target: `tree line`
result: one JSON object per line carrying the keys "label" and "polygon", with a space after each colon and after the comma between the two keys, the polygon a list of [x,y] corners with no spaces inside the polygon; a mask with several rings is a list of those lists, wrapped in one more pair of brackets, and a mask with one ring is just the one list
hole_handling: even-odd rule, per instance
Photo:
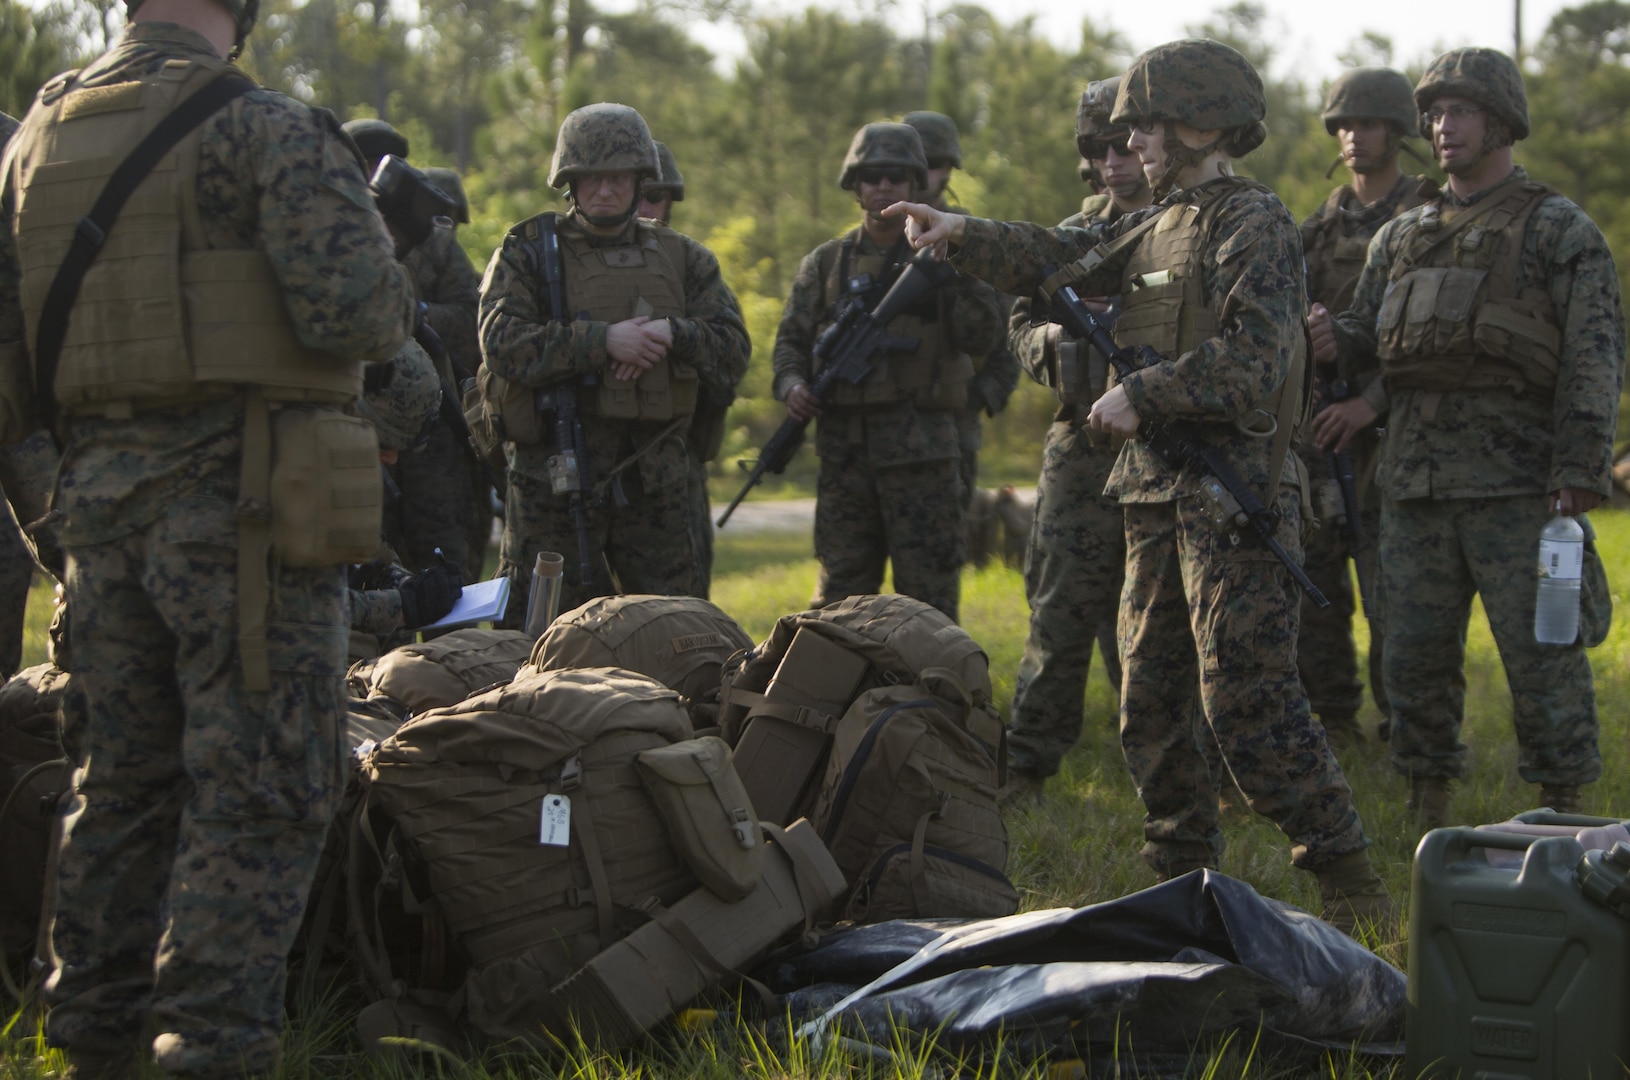
{"label": "tree line", "polygon": [[[603,99],[633,104],[676,155],[688,189],[673,222],[714,249],[746,312],[755,350],[733,445],[764,435],[780,414],[768,398],[769,358],[781,306],[800,258],[817,243],[855,224],[855,204],[835,183],[847,143],[860,125],[925,107],[951,115],[962,132],[964,167],[951,182],[955,200],[976,214],[1051,223],[1077,210],[1082,196],[1072,132],[1076,100],[1087,82],[1123,71],[1134,51],[1110,24],[1087,16],[1073,49],[1046,40],[1031,19],[1005,20],[985,7],[959,3],[925,20],[920,32],[903,34],[875,15],[810,7],[795,13],[765,13],[746,0],[645,0],[630,14],[603,11],[590,0],[419,0],[416,8],[384,0],[266,0],[242,63],[259,81],[348,118],[382,116],[409,136],[416,165],[450,165],[464,176],[473,214],[461,240],[481,268],[511,223],[561,204],[545,180],[560,118],[576,107]],[[1604,230],[1616,255],[1630,253],[1630,2],[1595,0],[1558,13],[1525,61],[1533,135],[1517,148],[1520,163],[1584,207]],[[1318,118],[1325,86],[1274,73],[1276,50],[1265,8],[1247,0],[1220,9],[1189,32],[1230,43],[1255,63],[1267,82],[1269,139],[1238,170],[1271,186],[1299,218],[1315,209],[1344,174],[1325,178],[1337,150]],[[54,0],[38,9],[0,0],[0,109],[20,116],[43,80],[102,51],[124,23],[122,0]],[[1431,56],[1398,57],[1385,33],[1370,32],[1338,49],[1344,66],[1387,64],[1417,78]],[[729,22],[741,31],[747,46],[727,67],[686,30],[698,20]],[[1034,446],[1045,424],[1046,400],[1030,396],[995,436]]]}

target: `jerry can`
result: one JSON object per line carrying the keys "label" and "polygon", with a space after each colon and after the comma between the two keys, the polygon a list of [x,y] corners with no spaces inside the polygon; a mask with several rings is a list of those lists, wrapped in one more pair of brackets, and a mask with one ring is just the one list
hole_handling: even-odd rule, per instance
{"label": "jerry can", "polygon": [[[1588,854],[1573,836],[1546,836],[1455,828],[1430,831],[1419,844],[1413,867],[1409,941],[1405,1076],[1498,1080],[1624,1077],[1630,1052],[1630,844]],[[1520,864],[1505,869],[1491,865],[1485,851],[1519,852]],[[1615,820],[1544,814],[1544,823],[1591,825]]]}

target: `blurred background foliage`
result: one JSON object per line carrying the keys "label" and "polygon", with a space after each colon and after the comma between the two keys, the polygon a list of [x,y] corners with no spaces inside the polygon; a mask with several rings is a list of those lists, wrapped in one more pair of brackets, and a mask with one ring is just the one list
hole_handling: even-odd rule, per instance
{"label": "blurred background foliage", "polygon": [[[950,114],[961,127],[966,166],[951,181],[955,201],[979,215],[1053,223],[1075,211],[1082,196],[1072,132],[1075,102],[1086,82],[1122,71],[1133,55],[1125,39],[1107,24],[1085,17],[1074,49],[1059,48],[1026,19],[1005,22],[998,10],[963,3],[926,17],[918,33],[902,34],[865,5],[770,12],[748,0],[644,0],[630,13],[612,13],[583,0],[266,0],[243,63],[261,82],[349,118],[383,116],[410,137],[415,164],[452,166],[463,174],[474,220],[459,235],[480,268],[511,223],[561,204],[544,182],[560,117],[575,107],[604,99],[632,104],[674,151],[688,187],[673,224],[711,246],[747,312],[755,353],[720,469],[765,437],[783,413],[768,397],[769,359],[781,306],[800,258],[819,242],[854,225],[856,208],[836,182],[841,157],[859,125],[925,107]],[[1555,185],[1594,216],[1618,254],[1630,252],[1630,2],[1596,0],[1559,12],[1525,60],[1534,133],[1517,152],[1534,177]],[[1326,86],[1302,81],[1293,58],[1280,56],[1265,8],[1247,1],[1223,7],[1189,31],[1239,47],[1267,77],[1270,137],[1239,169],[1273,187],[1299,218],[1315,209],[1341,177],[1325,179],[1337,148],[1317,119]],[[0,109],[20,116],[43,80],[100,52],[124,22],[121,0],[55,0],[38,7],[0,0]],[[1047,395],[1030,386],[989,430],[986,456],[995,478],[1032,476],[1051,406]],[[1396,56],[1389,38],[1370,33],[1330,47],[1347,64],[1391,64],[1417,77],[1430,56]],[[746,42],[740,56],[719,59],[686,29],[704,22],[731,25]]]}

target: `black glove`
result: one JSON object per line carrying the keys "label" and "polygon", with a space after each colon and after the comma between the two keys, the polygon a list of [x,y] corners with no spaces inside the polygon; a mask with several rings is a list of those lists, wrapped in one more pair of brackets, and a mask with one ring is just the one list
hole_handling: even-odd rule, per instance
{"label": "black glove", "polygon": [[432,566],[403,580],[396,586],[400,595],[404,628],[414,629],[442,618],[452,609],[462,592],[462,572],[456,564]]}

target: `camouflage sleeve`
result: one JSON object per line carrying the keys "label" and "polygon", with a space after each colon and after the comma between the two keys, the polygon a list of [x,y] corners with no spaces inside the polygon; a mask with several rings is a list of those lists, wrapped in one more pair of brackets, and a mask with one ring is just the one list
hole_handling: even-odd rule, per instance
{"label": "camouflage sleeve", "polygon": [[1015,358],[1016,364],[1038,384],[1052,387],[1059,328],[1055,323],[1031,321],[1035,301],[1029,298],[1020,298],[1014,304],[1008,325],[1008,350]]}
{"label": "camouflage sleeve", "polygon": [[[258,199],[258,242],[271,260],[299,339],[312,348],[370,361],[390,358],[412,331],[415,309],[407,273],[394,256],[394,246],[372,201],[361,167],[336,127],[320,112],[276,93],[259,91],[243,99],[244,115],[252,131],[251,154]],[[201,193],[210,180],[201,162],[199,181]]]}
{"label": "camouflage sleeve", "polygon": [[[1015,295],[1031,295],[1051,271],[1083,256],[1092,248],[1144,220],[1147,210],[1108,222],[1086,222],[1078,226],[1061,225],[1050,229],[1030,222],[1001,222],[968,217],[962,242],[951,260],[959,270],[988,282],[998,290]],[[1118,268],[1106,262],[1080,283],[1084,295],[1119,292]],[[1165,210],[1164,204],[1157,204],[1154,210]]]}
{"label": "camouflage sleeve", "polygon": [[813,361],[812,351],[819,322],[828,305],[824,292],[824,276],[821,266],[822,248],[816,248],[800,262],[778,329],[772,359],[774,375],[773,393],[776,400],[783,400],[795,385],[808,384],[812,377]]}
{"label": "camouflage sleeve", "polygon": [[437,229],[433,235],[436,247],[427,253],[427,267],[431,272],[431,279],[420,288],[418,298],[425,302],[427,321],[452,352],[462,360],[470,356],[476,337],[477,312],[480,290],[480,278],[452,229]]}
{"label": "camouflage sleeve", "polygon": [[510,233],[492,257],[480,287],[479,328],[483,362],[492,373],[525,386],[540,387],[593,370],[604,370],[607,364],[606,341],[607,323],[587,321],[552,322],[542,279],[533,273],[523,237]]}
{"label": "camouflage sleeve", "polygon": [[1285,380],[1305,317],[1306,299],[1299,234],[1293,220],[1277,198],[1249,189],[1233,196],[1220,208],[1209,239],[1204,286],[1209,296],[1208,307],[1218,315],[1219,332],[1182,355],[1139,370],[1121,381],[1132,404],[1142,413],[1164,416],[1203,416],[1214,419],[1232,419],[1261,404]]}
{"label": "camouflage sleeve", "polygon": [[693,367],[704,382],[714,389],[732,392],[746,372],[752,346],[738,300],[723,280],[717,258],[705,246],[687,237],[685,241],[686,258],[684,288],[686,317],[675,320],[675,335],[669,356]]}
{"label": "camouflage sleeve", "polygon": [[404,624],[400,592],[396,589],[349,590],[350,606],[350,626],[353,630],[379,635],[387,634],[403,628]]}
{"label": "camouflage sleeve", "polygon": [[1570,487],[1595,491],[1604,496],[1610,493],[1612,457],[1624,371],[1626,335],[1616,268],[1603,234],[1584,212],[1562,198],[1544,203],[1529,226],[1540,231],[1537,240],[1551,251],[1541,256],[1549,289],[1563,333],[1553,410],[1554,438],[1547,491]]}

